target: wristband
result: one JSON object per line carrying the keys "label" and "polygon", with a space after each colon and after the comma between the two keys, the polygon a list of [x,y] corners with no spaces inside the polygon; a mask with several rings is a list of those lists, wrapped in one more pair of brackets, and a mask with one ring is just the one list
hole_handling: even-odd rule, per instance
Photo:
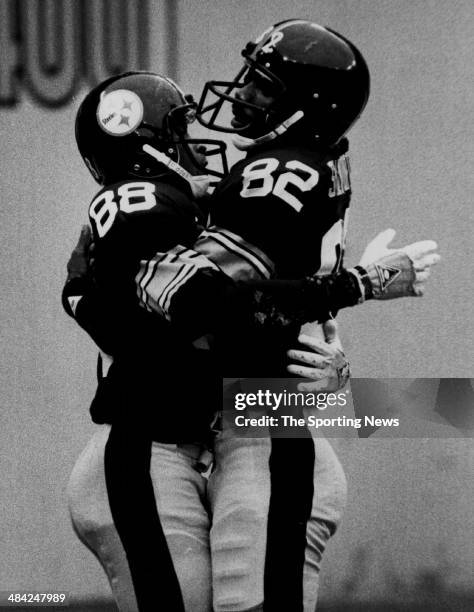
{"label": "wristband", "polygon": [[373,299],[373,287],[370,278],[366,269],[359,265],[358,265],[350,271],[355,274],[357,278],[359,283],[362,284],[363,290],[364,300]]}
{"label": "wristband", "polygon": [[342,271],[334,275],[327,275],[308,277],[305,279],[310,293],[314,293],[313,303],[319,306],[323,303],[327,311],[333,312],[346,307],[358,304],[364,295],[359,282],[358,273],[343,269]]}
{"label": "wristband", "polygon": [[359,288],[360,296],[358,300],[358,304],[363,304],[366,298],[365,296],[366,292],[362,279],[361,275],[354,267],[353,269],[349,269],[348,272],[354,277],[357,282]]}

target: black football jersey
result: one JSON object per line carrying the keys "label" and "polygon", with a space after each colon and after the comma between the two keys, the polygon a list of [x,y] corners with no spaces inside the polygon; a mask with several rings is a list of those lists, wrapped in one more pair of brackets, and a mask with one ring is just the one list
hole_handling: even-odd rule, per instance
{"label": "black football jersey", "polygon": [[101,190],[95,197],[89,207],[89,217],[93,232],[95,247],[95,273],[101,287],[109,287],[114,293],[121,292],[120,298],[135,296],[134,278],[138,270],[140,260],[153,257],[156,252],[173,248],[177,244],[192,245],[198,235],[203,220],[199,207],[183,191],[168,183],[138,180],[117,183]]}
{"label": "black football jersey", "polygon": [[[347,145],[343,143],[338,147],[323,151],[294,147],[267,147],[239,162],[232,169],[229,177],[218,186],[213,197],[212,226],[206,251],[210,258],[224,260],[225,239],[220,238],[219,232],[236,235],[245,242],[246,248],[262,261],[271,277],[284,278],[298,278],[315,273],[326,274],[334,272],[341,268],[347,222],[347,212],[351,193],[349,160],[347,154]],[[234,252],[235,266],[239,255]],[[233,248],[229,241],[229,251]]]}
{"label": "black football jersey", "polygon": [[[210,374],[209,352],[197,349],[163,318],[147,311],[138,304],[134,279],[142,259],[153,257],[157,251],[166,251],[177,244],[192,245],[198,234],[203,220],[201,210],[184,192],[171,184],[153,181],[136,180],[117,183],[101,190],[93,199],[89,208],[89,216],[94,238],[94,273],[100,297],[84,295],[83,305],[95,298],[102,306],[99,314],[96,309],[76,307],[78,323],[86,329],[100,329],[102,345],[114,346],[113,361],[105,377],[100,378],[97,392],[91,407],[92,418],[97,423],[123,421],[133,423],[142,422],[154,439],[165,442],[200,440],[207,433],[217,399],[212,401],[215,383]],[[101,320],[92,322],[80,320],[81,316],[98,316]],[[105,341],[104,329],[113,337]]]}
{"label": "black football jersey", "polygon": [[[269,146],[246,158],[233,167],[230,177],[216,189],[212,214],[213,227],[207,238],[206,251],[208,257],[219,262],[220,267],[231,274],[239,268],[242,278],[266,278],[297,279],[308,275],[336,273],[342,268],[349,205],[351,195],[350,168],[346,141],[329,150],[310,150],[306,148]],[[263,326],[251,328],[230,327],[220,332],[219,347],[228,376],[289,377],[285,371],[287,349],[297,346],[298,324],[281,329]],[[236,265],[239,257],[235,252],[231,261],[228,252],[232,249],[230,233],[244,241],[246,252],[240,256],[240,266]]]}
{"label": "black football jersey", "polygon": [[[271,145],[259,148],[233,167],[229,176],[218,185],[212,197],[210,223],[201,234],[191,250],[181,253],[172,252],[164,255],[159,262],[146,263],[141,276],[147,283],[138,281],[142,301],[147,305],[152,305],[170,319],[185,325],[193,320],[193,311],[199,310],[199,304],[206,304],[203,287],[212,292],[215,286],[225,282],[218,274],[223,272],[235,281],[258,281],[268,279],[298,279],[307,275],[336,273],[342,266],[348,209],[351,195],[350,170],[346,141],[342,141],[338,146],[323,150]],[[262,372],[262,364],[269,363],[275,376],[285,361],[284,350],[295,344],[298,325],[290,326],[282,333],[260,326],[248,327],[248,319],[239,327],[233,319],[228,328],[220,328],[218,342],[225,353],[230,346],[229,356],[233,364],[249,364],[253,360]],[[249,376],[238,370],[227,371],[228,376]],[[330,317],[328,308],[323,318]]]}
{"label": "black football jersey", "polygon": [[200,235],[193,248],[186,251],[165,253],[159,262],[143,260],[141,274],[136,278],[142,302],[173,319],[173,308],[179,301],[179,295],[185,293],[188,301],[194,291],[194,299],[198,304],[202,297],[199,293],[199,281],[209,271],[222,272],[235,281],[274,279],[296,279],[315,274],[330,274],[341,270],[351,191],[349,160],[347,154],[347,140],[338,146],[324,151],[284,147],[267,147],[237,163],[232,169],[229,176],[218,185],[213,195],[210,208],[210,223]]}

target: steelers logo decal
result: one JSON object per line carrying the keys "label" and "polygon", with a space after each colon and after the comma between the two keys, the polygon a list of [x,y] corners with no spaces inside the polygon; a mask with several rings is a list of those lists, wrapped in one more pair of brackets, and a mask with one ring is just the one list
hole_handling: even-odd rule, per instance
{"label": "steelers logo decal", "polygon": [[143,104],[140,98],[135,92],[124,89],[120,89],[102,95],[97,111],[97,119],[100,126],[106,133],[116,136],[123,136],[129,134],[134,131],[141,122],[143,117]]}

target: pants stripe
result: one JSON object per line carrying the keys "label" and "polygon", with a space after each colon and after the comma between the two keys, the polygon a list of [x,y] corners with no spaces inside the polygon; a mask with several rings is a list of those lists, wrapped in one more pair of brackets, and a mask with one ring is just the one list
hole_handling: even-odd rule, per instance
{"label": "pants stripe", "polygon": [[264,581],[264,612],[274,612],[280,610],[303,611],[303,574],[306,550],[306,536],[307,524],[310,519],[313,506],[315,453],[313,440],[308,432],[307,438],[273,438],[269,464],[271,484],[271,491],[267,530],[267,542]]}
{"label": "pants stripe", "polygon": [[180,587],[157,510],[150,473],[151,443],[142,433],[131,431],[130,426],[112,425],[105,449],[104,462],[107,490],[112,516],[127,556],[136,596],[140,612],[147,612],[158,608],[171,612],[184,612],[184,605]]}

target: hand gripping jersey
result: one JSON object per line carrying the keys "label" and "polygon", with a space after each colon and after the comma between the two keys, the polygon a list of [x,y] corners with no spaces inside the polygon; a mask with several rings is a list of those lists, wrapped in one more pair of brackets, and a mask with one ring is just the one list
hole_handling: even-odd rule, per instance
{"label": "hand gripping jersey", "polygon": [[[336,146],[325,150],[269,145],[236,164],[227,179],[221,182],[213,194],[211,210],[211,224],[201,233],[192,250],[160,254],[152,261],[143,261],[137,280],[142,303],[150,310],[157,310],[180,325],[187,326],[201,311],[204,318],[210,301],[207,296],[215,296],[218,288],[225,283],[222,272],[238,281],[258,283],[267,279],[296,279],[309,275],[338,274],[342,268],[348,209],[351,193],[349,160],[347,154],[347,141],[343,140]],[[230,346],[227,375],[278,375],[282,365],[282,353],[290,340],[294,341],[301,321],[295,321],[276,334],[274,327],[249,325],[249,319],[236,326],[228,324],[218,332],[224,346]],[[321,303],[318,318],[322,320],[329,318],[332,305]],[[231,370],[235,367],[242,367],[243,355],[236,347],[246,348],[246,372]],[[207,257],[197,265],[188,259],[199,255]],[[259,368],[253,372],[250,354]],[[260,298],[264,303],[266,298],[263,292]]]}
{"label": "hand gripping jersey", "polygon": [[[94,336],[101,330],[102,344],[111,349],[113,361],[107,376],[101,379],[91,410],[93,420],[99,423],[114,422],[119,418],[144,423],[149,427],[154,439],[165,442],[197,440],[203,432],[208,432],[213,403],[208,400],[213,387],[208,360],[208,352],[204,353],[182,338],[169,322],[140,308],[137,303],[134,279],[142,258],[153,256],[157,250],[168,250],[176,244],[191,245],[198,235],[201,213],[196,204],[170,182],[136,180],[117,183],[101,190],[90,204],[89,215],[94,237],[94,274],[100,297],[95,300],[103,306],[98,314],[84,297],[75,307],[75,317],[81,325]],[[186,363],[186,390],[182,389],[182,380],[176,369],[176,363]],[[109,307],[109,317],[105,319],[104,304]]]}

